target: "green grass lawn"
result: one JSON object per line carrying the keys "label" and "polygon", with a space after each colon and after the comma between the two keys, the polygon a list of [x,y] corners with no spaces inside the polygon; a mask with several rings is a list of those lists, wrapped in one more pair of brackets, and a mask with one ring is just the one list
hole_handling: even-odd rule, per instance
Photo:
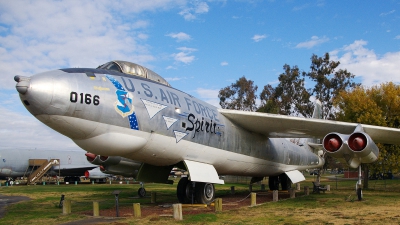
{"label": "green grass lawn", "polygon": [[[357,201],[354,190],[356,181],[330,180],[323,178],[320,183],[331,185],[331,191],[324,194],[311,194],[305,197],[302,191],[304,186],[309,186],[311,193],[313,177],[308,175],[307,181],[301,183],[302,188],[295,199],[289,199],[276,202],[270,202],[254,207],[243,207],[238,209],[216,213],[206,213],[195,215],[185,215],[183,221],[176,221],[171,217],[162,217],[152,216],[138,219],[132,217],[120,219],[117,224],[172,224],[176,223],[189,224],[295,224],[352,224],[379,223],[396,224],[400,223],[400,214],[396,210],[400,202],[400,180],[384,180],[370,181],[369,188],[364,190],[364,201]],[[80,212],[92,210],[93,201],[99,201],[101,209],[114,208],[115,198],[112,192],[120,189],[119,202],[121,206],[137,203],[145,204],[150,202],[150,198],[131,198],[137,195],[138,184],[91,184],[77,185],[71,184],[69,185],[41,185],[0,187],[0,194],[7,195],[21,195],[31,197],[31,201],[17,203],[7,207],[7,213],[4,218],[0,219],[0,224],[56,224],[88,218]],[[157,202],[177,202],[176,193],[176,181],[174,185],[152,184],[145,184],[146,192],[157,192]],[[223,196],[230,193],[230,187],[234,185],[237,192],[248,192],[248,184],[227,184],[223,185],[216,185],[217,195]],[[62,209],[58,207],[61,195],[65,195],[65,199],[72,200],[72,213],[68,215],[62,215]],[[253,190],[257,191],[261,189],[259,185],[254,185]]]}

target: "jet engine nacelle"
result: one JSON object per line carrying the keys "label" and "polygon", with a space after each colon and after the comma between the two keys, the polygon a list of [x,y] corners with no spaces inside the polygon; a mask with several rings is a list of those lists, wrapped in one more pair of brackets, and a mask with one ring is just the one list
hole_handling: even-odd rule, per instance
{"label": "jet engine nacelle", "polygon": [[323,146],[326,152],[331,156],[337,158],[344,158],[348,165],[353,168],[357,168],[361,163],[371,163],[377,160],[379,153],[379,149],[367,133],[357,131],[349,135],[342,134],[338,133],[330,133],[325,136],[323,140]]}
{"label": "jet engine nacelle", "polygon": [[86,155],[88,162],[89,162],[96,165],[102,165],[100,164],[104,161],[101,160],[99,155],[96,155],[92,153],[87,152],[85,155]]}
{"label": "jet engine nacelle", "polygon": [[119,165],[105,165],[100,166],[100,170],[104,173],[109,174],[120,175],[126,177],[136,177],[137,174],[140,167],[140,164],[139,164],[135,166]]}
{"label": "jet engine nacelle", "polygon": [[109,174],[106,174],[101,171],[99,167],[98,167],[94,168],[95,169],[85,171],[85,177],[91,179],[99,179],[106,178],[110,176]]}
{"label": "jet engine nacelle", "polygon": [[85,154],[87,158],[88,161],[93,164],[100,165],[100,171],[104,173],[109,174],[120,175],[128,177],[135,177],[137,174],[140,167],[142,163],[129,159],[118,156],[102,156],[93,154],[94,153],[89,153],[89,152]]}

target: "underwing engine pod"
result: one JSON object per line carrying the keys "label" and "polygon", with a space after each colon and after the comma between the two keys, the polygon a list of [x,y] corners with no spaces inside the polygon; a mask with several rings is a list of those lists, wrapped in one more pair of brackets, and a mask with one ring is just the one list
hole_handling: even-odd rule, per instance
{"label": "underwing engine pod", "polygon": [[378,148],[369,135],[362,131],[358,130],[362,129],[359,125],[352,134],[348,135],[333,132],[326,135],[323,140],[323,146],[328,155],[340,159],[344,159],[349,166],[353,168],[357,168],[361,163],[371,163],[377,160],[379,155],[379,150]]}

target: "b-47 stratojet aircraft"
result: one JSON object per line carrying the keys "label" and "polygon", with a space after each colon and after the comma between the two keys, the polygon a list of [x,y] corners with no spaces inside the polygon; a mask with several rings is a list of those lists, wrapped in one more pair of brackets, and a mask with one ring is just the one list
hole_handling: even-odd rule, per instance
{"label": "b-47 stratojet aircraft", "polygon": [[16,88],[20,95],[21,100],[30,113],[49,127],[70,138],[79,146],[89,152],[117,162],[119,156],[141,163],[135,179],[146,182],[170,183],[168,177],[173,166],[189,171],[189,177],[180,179],[177,188],[177,197],[181,203],[191,202],[193,198],[199,203],[210,203],[215,197],[214,184],[224,184],[218,176],[225,175],[252,176],[252,183],[269,176],[269,188],[273,190],[290,188],[291,182],[296,183],[305,179],[300,171],[322,167],[324,161],[322,157],[305,148],[292,143],[286,138],[313,138],[322,139],[322,145],[328,154],[345,159],[355,169],[362,163],[370,163],[378,158],[378,149],[373,141],[400,145],[400,130],[382,127],[341,122],[285,116],[261,113],[219,109],[190,95],[170,86],[167,81],[153,71],[133,63],[122,61],[112,61],[95,68],[75,68],[61,69],[42,73],[29,77],[15,76]]}

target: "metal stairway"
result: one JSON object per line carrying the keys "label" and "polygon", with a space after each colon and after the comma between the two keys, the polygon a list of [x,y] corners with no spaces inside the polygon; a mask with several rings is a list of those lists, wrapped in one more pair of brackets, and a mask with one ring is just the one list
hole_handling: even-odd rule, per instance
{"label": "metal stairway", "polygon": [[[57,165],[59,164],[59,160],[57,159],[51,159],[50,161],[46,160],[40,160],[40,162],[42,162],[41,166],[32,173],[30,174],[28,178],[27,185],[33,184],[36,182],[45,175],[47,171],[51,169],[53,165]],[[35,160],[34,159],[33,164],[35,164]],[[37,163],[37,160],[36,161]]]}

